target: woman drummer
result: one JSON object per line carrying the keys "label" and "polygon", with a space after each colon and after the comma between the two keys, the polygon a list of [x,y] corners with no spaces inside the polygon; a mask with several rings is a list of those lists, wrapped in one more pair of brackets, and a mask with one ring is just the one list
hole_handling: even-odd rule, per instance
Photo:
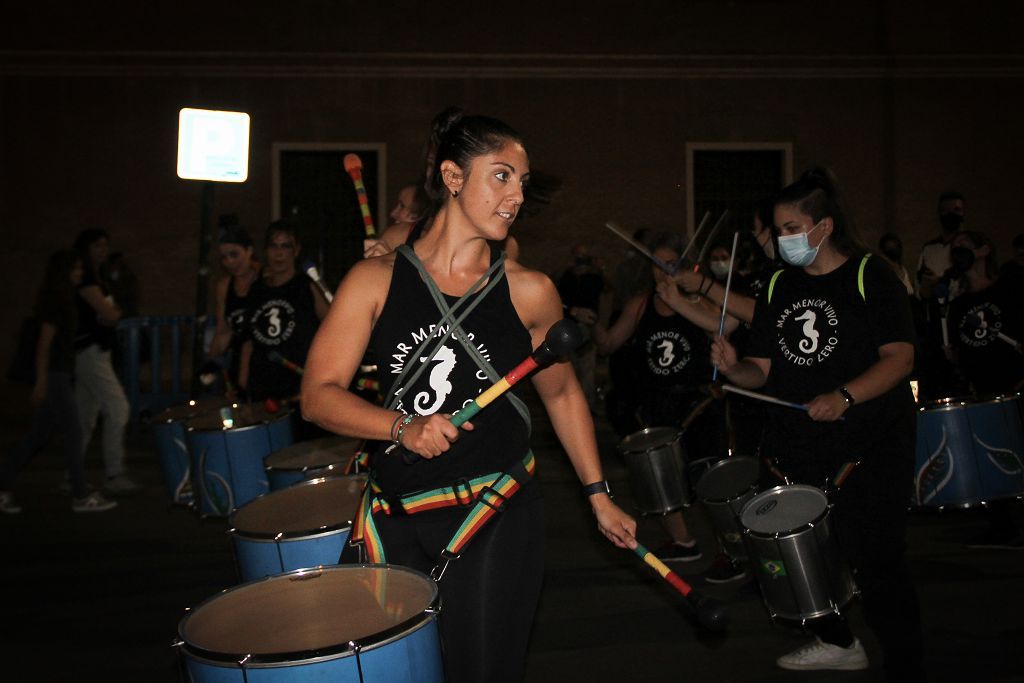
{"label": "woman drummer", "polygon": [[[777,271],[758,300],[746,357],[738,360],[734,347],[722,337],[712,343],[711,359],[730,382],[749,389],[763,387],[777,398],[809,406],[807,412],[771,406],[762,451],[791,482],[819,486],[830,491],[839,544],[861,590],[866,618],[882,646],[888,679],[906,681],[921,679],[921,631],[917,601],[904,559],[907,503],[914,464],[916,417],[908,377],[913,365],[914,333],[905,289],[882,258],[873,258],[856,242],[831,175],[823,169],[811,169],[776,197],[774,212],[781,258],[796,268]],[[866,669],[869,663],[863,648],[840,616],[810,622],[816,641],[778,659],[778,666],[789,669]]]}
{"label": "woman drummer", "polygon": [[[332,431],[354,437],[396,442],[400,447],[374,454],[371,471],[373,506],[352,535],[363,538],[367,560],[405,565],[432,574],[439,582],[443,605],[439,626],[450,681],[515,680],[523,676],[529,632],[541,588],[543,523],[539,487],[532,478],[528,413],[514,392],[506,392],[459,430],[448,418],[530,354],[563,316],[555,285],[544,275],[507,260],[487,242],[505,238],[523,202],[523,189],[529,177],[529,161],[520,136],[503,122],[483,116],[463,116],[441,127],[430,188],[432,204],[428,230],[410,247],[357,263],[341,283],[334,304],[314,339],[304,374],[302,404],[305,417]],[[603,478],[590,412],[570,365],[561,362],[535,374],[532,380],[582,483],[602,533],[620,547],[634,547],[635,522],[611,501]],[[451,552],[439,557],[475,505],[467,490],[475,478],[509,473],[522,486],[506,498],[482,494],[497,511],[455,560]],[[381,387],[391,387],[385,409],[364,401],[347,389],[368,346],[384,361],[379,364]],[[422,512],[408,494],[427,492],[449,504]]]}

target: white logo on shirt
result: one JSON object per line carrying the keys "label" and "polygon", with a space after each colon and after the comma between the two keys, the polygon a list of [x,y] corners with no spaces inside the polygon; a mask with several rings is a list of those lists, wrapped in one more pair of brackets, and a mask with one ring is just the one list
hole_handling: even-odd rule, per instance
{"label": "white logo on shirt", "polygon": [[794,319],[798,321],[806,320],[803,326],[803,332],[805,339],[800,340],[798,345],[801,351],[806,354],[810,354],[817,350],[819,334],[814,328],[814,324],[818,315],[813,311],[807,308],[804,313]]}
{"label": "white logo on shirt", "polygon": [[[419,392],[415,397],[414,404],[416,411],[421,415],[432,415],[442,406],[444,401],[454,388],[448,379],[456,364],[456,357],[452,348],[443,345],[431,361],[435,364],[430,371],[428,380],[430,387],[436,394],[433,404],[427,405],[431,395],[426,391]],[[421,357],[419,362],[426,362],[428,357]]]}
{"label": "white logo on shirt", "polygon": [[[822,362],[832,355],[839,343],[838,330],[839,321],[834,306],[824,298],[805,298],[793,302],[783,310],[776,321],[777,339],[783,358],[797,366],[809,366]],[[820,331],[815,327],[818,322],[823,322],[824,331]]]}

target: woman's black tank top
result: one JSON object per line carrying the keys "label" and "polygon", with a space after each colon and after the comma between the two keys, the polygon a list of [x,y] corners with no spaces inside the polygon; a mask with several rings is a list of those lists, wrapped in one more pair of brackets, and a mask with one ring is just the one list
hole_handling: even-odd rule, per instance
{"label": "woman's black tank top", "polygon": [[[378,483],[389,496],[450,485],[457,480],[505,470],[529,449],[528,427],[507,396],[502,396],[483,409],[472,421],[475,431],[463,431],[450,450],[438,457],[406,464],[398,451],[376,453],[373,465]],[[414,263],[398,252],[387,298],[369,341],[378,364],[378,376],[383,392],[391,388],[414,352],[427,337],[440,338],[448,329],[436,327],[442,315]],[[423,415],[455,413],[493,384],[458,340],[449,337],[413,385],[398,387],[399,411]],[[513,306],[503,266],[494,273],[499,280],[460,325],[472,344],[501,376],[531,355],[531,338]],[[436,345],[430,343],[402,382],[407,382]],[[459,297],[443,295],[450,307]],[[499,254],[492,247],[492,265]]]}

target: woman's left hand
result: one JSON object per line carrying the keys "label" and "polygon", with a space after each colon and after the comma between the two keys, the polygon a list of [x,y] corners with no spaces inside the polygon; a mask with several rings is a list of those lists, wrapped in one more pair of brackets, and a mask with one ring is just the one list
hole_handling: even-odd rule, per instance
{"label": "woman's left hand", "polygon": [[814,398],[808,405],[808,413],[812,420],[826,422],[838,420],[848,408],[846,400],[837,390],[829,393],[820,395]]}
{"label": "woman's left hand", "polygon": [[635,520],[615,504],[607,495],[599,494],[590,497],[594,513],[597,518],[598,528],[602,533],[618,547],[633,549],[638,545],[635,536],[637,524]]}

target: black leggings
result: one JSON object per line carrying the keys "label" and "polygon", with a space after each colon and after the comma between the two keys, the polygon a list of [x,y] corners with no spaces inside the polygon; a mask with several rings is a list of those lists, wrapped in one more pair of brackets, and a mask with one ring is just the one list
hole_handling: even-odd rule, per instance
{"label": "black leggings", "polygon": [[[520,681],[524,678],[527,647],[543,580],[543,502],[536,482],[530,482],[511,499],[506,509],[494,517],[470,542],[459,559],[450,562],[439,584],[442,602],[439,623],[447,679],[450,683],[488,681]],[[410,516],[374,516],[388,563],[402,565],[427,573],[436,565],[440,554],[466,516],[467,508],[449,508]]]}

